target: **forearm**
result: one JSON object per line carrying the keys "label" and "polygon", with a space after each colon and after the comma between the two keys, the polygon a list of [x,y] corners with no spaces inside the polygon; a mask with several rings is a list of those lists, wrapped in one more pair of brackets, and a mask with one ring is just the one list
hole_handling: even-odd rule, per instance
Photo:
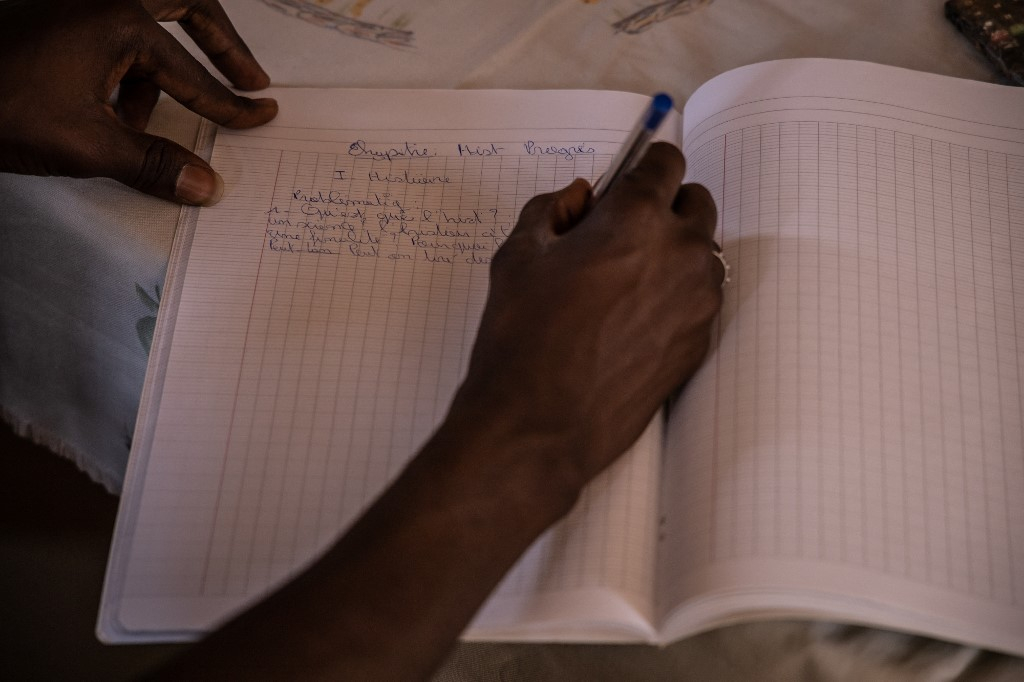
{"label": "forearm", "polygon": [[425,678],[441,661],[484,600],[528,545],[548,526],[569,510],[578,490],[576,484],[544,463],[565,461],[558,436],[512,437],[503,418],[484,420],[474,407],[456,408],[400,477],[339,542],[300,577],[196,646],[158,677],[188,679],[258,678],[403,680]]}

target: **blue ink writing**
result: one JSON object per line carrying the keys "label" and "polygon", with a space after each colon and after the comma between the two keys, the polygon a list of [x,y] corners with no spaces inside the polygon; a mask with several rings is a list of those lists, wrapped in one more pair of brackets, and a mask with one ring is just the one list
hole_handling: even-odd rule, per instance
{"label": "blue ink writing", "polygon": [[401,158],[425,158],[437,155],[426,148],[420,148],[416,143],[404,142],[401,146],[376,148],[371,147],[363,140],[357,140],[348,147],[348,155],[355,157],[363,157],[368,156],[375,159],[385,159],[389,161]]}
{"label": "blue ink writing", "polygon": [[490,143],[486,145],[472,145],[459,143],[457,146],[458,156],[498,156],[504,151],[505,147]]}
{"label": "blue ink writing", "polygon": [[449,184],[451,181],[449,176],[427,175],[418,175],[412,174],[407,170],[403,170],[400,174],[388,173],[382,173],[376,170],[368,172],[368,179],[372,182],[379,181],[400,184],[429,185],[436,184]]}
{"label": "blue ink writing", "polygon": [[595,148],[585,143],[579,143],[572,145],[547,145],[539,144],[531,140],[524,143],[523,146],[526,153],[530,155],[553,155],[560,156],[567,160],[572,160],[578,155],[596,154]]}

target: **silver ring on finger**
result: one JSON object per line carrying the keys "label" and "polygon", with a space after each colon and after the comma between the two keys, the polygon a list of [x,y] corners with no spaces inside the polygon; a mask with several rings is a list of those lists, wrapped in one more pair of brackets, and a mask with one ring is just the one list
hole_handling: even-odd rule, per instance
{"label": "silver ring on finger", "polygon": [[725,258],[722,250],[716,246],[712,250],[712,255],[716,257],[721,263],[723,267],[723,278],[720,286],[724,288],[725,285],[731,281],[730,272],[731,268]]}

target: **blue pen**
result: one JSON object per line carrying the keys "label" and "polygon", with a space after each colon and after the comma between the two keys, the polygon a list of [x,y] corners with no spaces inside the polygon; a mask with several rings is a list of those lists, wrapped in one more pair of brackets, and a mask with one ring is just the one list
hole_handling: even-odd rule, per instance
{"label": "blue pen", "polygon": [[593,190],[594,200],[598,199],[623,175],[631,170],[643,156],[659,126],[672,109],[673,99],[665,93],[657,93],[652,99],[649,105],[623,143],[618,153],[603,176],[598,181]]}

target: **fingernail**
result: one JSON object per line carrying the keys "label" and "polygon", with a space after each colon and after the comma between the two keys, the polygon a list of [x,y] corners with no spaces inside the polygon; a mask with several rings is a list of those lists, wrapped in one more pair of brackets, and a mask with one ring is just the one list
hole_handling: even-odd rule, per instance
{"label": "fingernail", "polygon": [[187,164],[180,171],[176,181],[175,194],[178,199],[189,204],[203,206],[211,206],[219,202],[223,194],[224,184],[220,175],[210,169],[193,164]]}

